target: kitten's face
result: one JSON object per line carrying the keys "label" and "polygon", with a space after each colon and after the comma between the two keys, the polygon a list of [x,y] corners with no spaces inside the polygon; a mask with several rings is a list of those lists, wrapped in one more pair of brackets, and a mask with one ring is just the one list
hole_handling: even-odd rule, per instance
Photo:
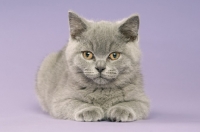
{"label": "kitten's face", "polygon": [[[81,67],[80,67],[83,72],[84,75],[88,78],[89,78],[95,82],[95,83],[100,84],[106,84],[115,79],[116,79],[120,71],[119,65],[116,64],[117,59],[121,59],[120,54],[119,52],[114,52],[109,54],[103,55],[100,57],[98,57],[98,55],[94,53],[86,51],[83,51],[82,56],[80,59],[83,59],[80,61],[85,61]],[[93,56],[91,59],[88,59],[88,55],[90,58],[90,55]],[[110,56],[112,56],[112,60],[111,58]],[[114,61],[116,62],[113,62]]]}
{"label": "kitten's face", "polygon": [[123,62],[128,59],[127,58],[123,51],[125,47],[126,46],[120,46],[123,45],[123,41],[120,42],[117,38],[117,33],[114,29],[114,27],[110,27],[109,29],[103,28],[102,29],[102,25],[108,24],[110,23],[98,23],[98,25],[92,25],[96,27],[92,28],[88,31],[82,34],[82,35],[78,43],[79,46],[76,48],[79,50],[79,54],[77,51],[77,56],[74,58],[77,66],[81,69],[84,75],[94,81],[95,83],[100,84],[106,84],[110,82],[115,80],[118,76],[125,68]]}
{"label": "kitten's face", "polygon": [[120,58],[120,54],[119,52],[115,52],[108,54],[110,55],[105,55],[101,57],[101,58],[96,55],[90,51],[84,51],[83,50],[82,55],[86,62],[86,65],[83,66],[86,68],[82,69],[82,70],[85,76],[91,79],[98,84],[105,84],[112,80],[113,80],[118,76],[119,72],[119,69],[110,61],[118,61],[116,60]]}
{"label": "kitten's face", "polygon": [[[120,24],[108,22],[86,22],[85,20],[84,30],[80,32],[76,33],[78,31],[71,31],[71,38],[67,49],[69,53],[67,56],[71,61],[71,65],[78,78],[78,73],[91,80],[97,84],[102,85],[110,83],[114,81],[124,74],[130,73],[133,69],[133,64],[137,60],[134,58],[133,51],[137,46],[134,42],[136,41],[127,41],[128,38],[124,37],[119,31]],[[76,21],[76,28],[77,26],[77,19]],[[73,26],[71,24],[71,29]],[[80,26],[78,29],[80,30]]]}

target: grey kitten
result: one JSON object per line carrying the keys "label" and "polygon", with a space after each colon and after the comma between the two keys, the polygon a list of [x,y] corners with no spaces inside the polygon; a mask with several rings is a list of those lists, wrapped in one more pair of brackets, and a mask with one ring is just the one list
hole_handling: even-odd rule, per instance
{"label": "grey kitten", "polygon": [[60,51],[49,55],[45,58],[40,67],[38,72],[37,79],[36,89],[39,101],[43,110],[47,112],[54,117],[64,119],[69,119],[79,121],[97,121],[101,120],[120,121],[132,121],[146,118],[149,112],[149,102],[143,90],[142,77],[140,70],[140,55],[141,53],[139,48],[138,39],[139,19],[138,15],[133,15],[128,18],[118,22],[101,21],[97,22],[89,21],[72,12],[69,12],[70,38],[67,46]]}

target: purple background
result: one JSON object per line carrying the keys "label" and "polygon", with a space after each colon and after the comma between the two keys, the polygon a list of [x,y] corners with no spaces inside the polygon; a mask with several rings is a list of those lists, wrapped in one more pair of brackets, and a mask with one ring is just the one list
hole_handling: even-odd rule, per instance
{"label": "purple background", "polygon": [[[109,131],[122,132],[135,131],[170,132],[174,131],[189,132],[200,132],[200,1],[196,0],[151,0],[147,1],[137,0],[100,0],[102,1],[88,0],[80,1],[74,0],[0,0],[0,132],[23,132],[46,131],[51,132],[55,131],[59,132],[94,131],[105,132]],[[98,20],[119,20],[134,13],[139,13],[141,21],[140,26],[140,43],[143,54],[142,65],[146,93],[151,98],[151,112],[149,118],[141,121],[126,123],[96,122],[95,123],[81,122],[54,119],[40,109],[39,105],[36,98],[34,89],[36,72],[44,57],[51,52],[59,50],[67,43],[69,34],[68,19],[68,10],[72,10],[81,15],[89,19]]]}

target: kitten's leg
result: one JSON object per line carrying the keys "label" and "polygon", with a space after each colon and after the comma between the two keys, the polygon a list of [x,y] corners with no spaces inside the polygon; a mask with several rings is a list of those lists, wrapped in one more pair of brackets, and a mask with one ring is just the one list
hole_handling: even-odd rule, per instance
{"label": "kitten's leg", "polygon": [[130,102],[125,102],[117,104],[113,106],[107,110],[107,118],[112,121],[132,121],[142,119],[147,117],[149,110],[149,104],[148,102],[134,101],[128,101]]}
{"label": "kitten's leg", "polygon": [[67,100],[60,102],[55,102],[53,103],[51,111],[51,115],[58,118],[66,119],[70,119],[78,121],[98,121],[103,119],[104,117],[104,112],[102,108],[97,106],[79,101],[80,100],[67,99]]}

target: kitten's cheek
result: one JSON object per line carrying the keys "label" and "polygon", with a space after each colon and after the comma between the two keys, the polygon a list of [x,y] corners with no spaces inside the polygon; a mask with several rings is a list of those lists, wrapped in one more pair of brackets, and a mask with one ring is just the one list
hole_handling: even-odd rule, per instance
{"label": "kitten's cheek", "polygon": [[118,77],[119,73],[117,70],[109,70],[111,71],[107,71],[101,75],[104,75],[102,76],[108,79],[116,79]]}
{"label": "kitten's cheek", "polygon": [[99,77],[99,73],[94,71],[86,70],[85,69],[84,74],[87,78],[93,79]]}

